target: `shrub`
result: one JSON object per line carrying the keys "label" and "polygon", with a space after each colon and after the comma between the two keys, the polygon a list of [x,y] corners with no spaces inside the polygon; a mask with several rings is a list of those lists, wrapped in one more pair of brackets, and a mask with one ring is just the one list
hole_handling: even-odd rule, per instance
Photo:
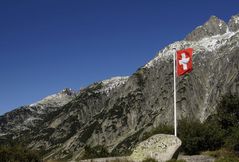
{"label": "shrub", "polygon": [[165,162],[187,162],[185,160],[179,159],[181,160],[172,159]]}
{"label": "shrub", "polygon": [[239,106],[239,96],[235,95],[233,95],[229,93],[224,96],[223,96],[216,109],[217,113],[217,120],[224,130],[225,129],[229,129],[232,127],[238,126],[239,122],[239,110],[238,112]]}
{"label": "shrub", "polygon": [[137,80],[137,84],[141,87],[144,87],[145,83],[145,77],[144,73],[145,69],[141,68],[132,75],[135,76]]}
{"label": "shrub", "polygon": [[238,128],[239,122],[239,96],[237,95],[233,95],[229,93],[222,97],[222,99],[219,103],[216,109],[217,111],[216,118],[215,116],[217,123],[218,121],[218,125],[223,128],[226,133],[224,143],[225,141],[225,147],[231,150],[238,151],[239,151],[239,126]]}
{"label": "shrub", "polygon": [[157,162],[157,160],[153,158],[149,158],[151,157],[145,159],[141,162]]}
{"label": "shrub", "polygon": [[238,127],[235,127],[230,129],[231,130],[229,135],[225,137],[225,147],[230,150],[233,150],[239,152],[239,129]]}
{"label": "shrub", "polygon": [[201,151],[208,150],[214,150],[220,148],[223,144],[224,131],[217,125],[212,123],[202,123],[199,121],[185,118],[179,121],[179,125],[178,130],[179,137],[182,141],[182,150],[187,154],[191,155],[200,153]]}
{"label": "shrub", "polygon": [[83,159],[89,159],[96,158],[109,157],[110,155],[108,151],[105,147],[101,145],[98,145],[93,147],[87,146],[85,146],[85,151],[83,157]]}
{"label": "shrub", "polygon": [[215,158],[218,159],[222,157],[235,156],[235,153],[224,148],[221,148],[221,149],[213,151],[210,151],[202,152],[202,155],[207,155]]}
{"label": "shrub", "polygon": [[30,150],[27,149],[22,146],[16,145],[18,146],[0,146],[0,161],[3,162],[13,162],[17,161],[28,162],[42,162],[42,160],[39,155],[38,152]]}
{"label": "shrub", "polygon": [[215,162],[239,162],[239,158],[238,158],[235,156],[229,156],[225,157],[222,157],[216,160]]}
{"label": "shrub", "polygon": [[142,140],[145,140],[154,135],[157,134],[163,133],[164,134],[173,134],[173,126],[170,126],[165,124],[161,124],[156,127],[151,129],[149,132],[145,132],[143,135]]}
{"label": "shrub", "polygon": [[210,123],[206,122],[202,124],[202,135],[204,139],[203,142],[204,142],[202,148],[204,150],[215,150],[222,147],[224,143],[224,141],[225,131],[219,126],[215,123],[209,122]]}
{"label": "shrub", "polygon": [[[179,137],[182,141],[182,148],[181,146],[182,151],[189,155],[197,154],[203,151],[207,151],[207,150],[211,151],[219,149],[222,147],[228,148],[226,149],[239,152],[239,110],[238,112],[239,106],[239,96],[229,94],[224,95],[216,108],[217,114],[211,115],[208,120],[202,123],[198,120],[190,119],[186,118],[179,120],[178,133]],[[143,134],[142,140],[144,140],[155,134],[162,133],[173,134],[173,129],[171,126],[163,125],[159,125],[158,127],[154,128],[150,131]]]}
{"label": "shrub", "polygon": [[235,152],[233,151],[229,151],[228,149],[222,148],[221,149],[214,151],[208,151],[201,153],[204,155],[206,155],[216,158],[216,161],[214,162],[239,162],[238,160],[239,160]]}

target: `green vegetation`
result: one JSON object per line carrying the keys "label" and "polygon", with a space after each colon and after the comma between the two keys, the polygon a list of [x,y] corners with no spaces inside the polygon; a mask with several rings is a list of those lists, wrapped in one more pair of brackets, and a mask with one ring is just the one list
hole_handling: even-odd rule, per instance
{"label": "green vegetation", "polygon": [[[230,152],[230,156],[226,154],[222,156],[217,155],[218,162],[222,162],[229,159],[238,159],[235,152],[239,152],[239,95],[226,94],[221,100],[218,104],[217,109],[216,107],[217,114],[210,116],[206,122],[202,123],[198,120],[191,119],[185,118],[179,121],[178,131],[178,135],[182,142],[181,151],[189,155],[198,154],[204,151],[211,151],[220,150],[222,147]],[[171,126],[163,125],[159,125],[159,126],[144,134],[142,140],[144,140],[155,134],[162,133],[173,134],[173,129]]]}
{"label": "green vegetation", "polygon": [[101,145],[98,145],[93,147],[87,146],[85,146],[85,151],[82,159],[91,159],[96,158],[109,157],[110,155],[110,154],[106,148],[107,147],[105,147]]}
{"label": "green vegetation", "polygon": [[216,119],[219,125],[223,127],[222,128],[229,131],[230,132],[231,130],[229,129],[237,127],[239,123],[239,110],[238,112],[239,106],[239,96],[230,94],[228,94],[224,96],[223,95],[222,99],[218,105],[217,110],[217,114]]}
{"label": "green vegetation", "polygon": [[165,162],[187,162],[185,160],[179,159],[181,160],[172,159]]}
{"label": "green vegetation", "polygon": [[200,123],[200,121],[196,120],[183,119],[179,121],[179,123],[178,134],[180,139],[182,140],[182,151],[189,155],[198,154],[202,151],[207,150],[215,150],[219,148],[223,145],[224,131],[218,125],[211,123]]}
{"label": "green vegetation", "polygon": [[[238,154],[239,152],[239,96],[230,94],[226,94],[221,100],[216,108],[217,113],[209,117],[208,120],[203,123],[199,122],[201,121],[186,118],[179,120],[178,133],[179,137],[182,141],[181,151],[189,155],[197,154],[201,153],[209,155],[214,157],[217,159],[216,162],[239,162]],[[0,161],[3,162],[15,161],[22,162],[40,162],[42,161],[41,157],[39,153],[35,151],[31,151],[22,146],[16,145],[16,143],[10,146],[0,145]],[[144,140],[156,134],[162,133],[169,134],[173,134],[173,127],[161,123],[158,127],[151,129],[151,131],[144,133],[141,139],[139,138],[141,131],[137,133],[130,138],[125,141],[125,143],[120,144],[118,149],[122,148],[126,149],[134,145],[139,142],[141,142],[137,140]],[[98,145],[94,147],[86,146],[84,152],[83,159],[89,159],[96,158],[107,157],[115,155],[119,156],[123,153],[127,153],[132,150],[127,150],[124,152],[117,152],[117,150],[113,150],[113,152],[109,153],[105,146]],[[84,133],[82,133],[80,137],[82,142],[86,142],[92,133],[93,130],[98,127],[98,123],[96,122],[86,127]],[[108,112],[116,116],[122,114],[119,112],[123,110],[119,107],[121,109],[117,109],[117,111],[112,111]],[[72,125],[73,130],[80,126],[77,122]],[[46,129],[47,135],[52,133],[55,129]],[[149,158],[144,160],[144,162],[154,162],[155,158],[154,160]],[[185,162],[182,160],[175,160],[173,159],[167,162]],[[76,120],[76,116],[72,116],[69,122]],[[8,143],[10,144],[10,140]]]}
{"label": "green vegetation", "polygon": [[238,112],[239,106],[239,96],[228,94],[222,98],[217,107],[217,113],[209,118],[210,119],[203,123],[201,123],[198,121],[186,119],[182,119],[179,123],[179,137],[182,141],[182,149],[185,153],[190,155],[199,153],[203,151],[210,150],[215,150],[219,149],[223,147],[229,150],[234,151],[239,151],[239,110]]}
{"label": "green vegetation", "polygon": [[14,146],[0,146],[0,161],[3,162],[42,162],[42,160],[38,152],[36,151],[29,150],[22,146],[18,145]]}
{"label": "green vegetation", "polygon": [[222,157],[216,160],[215,162],[239,162],[239,158],[235,156],[228,156],[226,157]]}
{"label": "green vegetation", "polygon": [[153,158],[149,158],[151,157],[147,158],[141,162],[157,162],[157,160]]}
{"label": "green vegetation", "polygon": [[239,162],[239,158],[236,156],[235,152],[229,151],[226,149],[218,149],[220,150],[212,151],[208,151],[201,153],[204,155],[206,155],[216,158],[216,161],[214,162]]}
{"label": "green vegetation", "polygon": [[169,126],[165,124],[161,124],[156,127],[152,129],[150,130],[152,131],[146,132],[144,133],[142,139],[143,140],[145,140],[152,136],[156,134],[162,133],[167,134],[173,134],[173,126]]}
{"label": "green vegetation", "polygon": [[224,148],[221,148],[221,149],[214,151],[206,151],[201,153],[202,155],[206,155],[219,159],[217,158],[224,157],[230,157],[235,156],[235,153]]}
{"label": "green vegetation", "polygon": [[133,75],[137,80],[137,83],[140,87],[144,87],[145,85],[145,77],[147,76],[144,75],[146,71],[146,69],[142,68],[138,69]]}
{"label": "green vegetation", "polygon": [[111,155],[114,156],[130,156],[132,154],[133,150],[134,149],[136,144],[138,143],[140,134],[142,133],[143,129],[142,129],[138,131],[137,132],[130,136],[129,136],[121,142],[112,150]]}

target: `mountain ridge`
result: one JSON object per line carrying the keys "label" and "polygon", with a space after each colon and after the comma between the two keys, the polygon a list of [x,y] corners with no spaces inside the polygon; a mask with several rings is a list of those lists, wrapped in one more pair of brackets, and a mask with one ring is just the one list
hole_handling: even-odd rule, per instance
{"label": "mountain ridge", "polygon": [[[9,139],[21,139],[26,142],[29,148],[34,149],[42,149],[46,151],[45,155],[45,159],[70,159],[75,160],[81,158],[85,145],[105,145],[110,152],[116,154],[123,154],[134,147],[144,133],[162,123],[172,125],[173,117],[173,55],[176,49],[180,49],[189,47],[193,47],[195,51],[193,55],[194,63],[194,69],[190,74],[177,79],[177,98],[178,118],[187,117],[199,119],[204,122],[207,117],[215,112],[215,108],[219,97],[229,91],[235,93],[239,93],[239,68],[237,60],[239,60],[239,31],[239,15],[235,15],[229,21],[228,25],[223,21],[213,16],[202,26],[197,28],[187,35],[185,39],[171,44],[162,49],[152,60],[129,77],[119,77],[108,80],[97,82],[81,90],[68,102],[56,108],[46,108],[47,112],[41,116],[43,120],[38,120],[27,129],[22,126],[18,129],[15,129],[14,117],[20,114],[26,114],[18,118],[24,123],[23,118],[30,117],[37,118],[37,114],[31,114],[25,106],[15,113],[9,119],[7,114],[0,117],[0,126],[1,133],[12,133],[12,135],[5,134],[0,136]],[[28,138],[25,137],[27,133]]]}

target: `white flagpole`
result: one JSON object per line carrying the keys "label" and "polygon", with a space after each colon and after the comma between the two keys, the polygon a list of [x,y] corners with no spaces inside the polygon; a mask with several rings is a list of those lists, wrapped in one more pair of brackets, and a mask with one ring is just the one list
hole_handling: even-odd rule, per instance
{"label": "white flagpole", "polygon": [[174,135],[177,136],[177,121],[176,106],[176,48],[175,51],[173,55],[174,59],[173,58],[174,64],[174,71],[173,69],[174,77]]}

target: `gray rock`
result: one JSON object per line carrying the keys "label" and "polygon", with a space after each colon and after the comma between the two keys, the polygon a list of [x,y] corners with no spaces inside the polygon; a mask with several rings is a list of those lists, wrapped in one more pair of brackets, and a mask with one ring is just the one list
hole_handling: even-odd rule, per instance
{"label": "gray rock", "polygon": [[228,27],[229,25],[229,30],[234,32],[239,30],[239,14],[232,16],[230,20],[229,19]]}
{"label": "gray rock", "polygon": [[138,144],[130,157],[133,161],[142,161],[148,158],[152,158],[158,160],[158,162],[164,162],[171,159],[177,150],[181,145],[181,140],[178,138],[172,135],[161,134],[157,134]]}
{"label": "gray rock", "polygon": [[66,88],[60,92],[46,97],[39,101],[33,104],[25,106],[23,106],[5,114],[4,116],[0,116],[0,126],[1,134],[3,131],[4,135],[14,134],[13,135],[13,137],[19,136],[22,132],[28,131],[42,123],[43,123],[47,115],[54,112],[58,110],[58,108],[65,105],[75,98],[76,97],[76,93],[70,89]]}
{"label": "gray rock", "polygon": [[[187,41],[183,40],[171,44],[159,51],[155,58],[144,66],[140,68],[130,77],[119,77],[95,83],[81,90],[76,96],[66,97],[38,102],[38,105],[26,106],[8,113],[0,117],[0,136],[4,136],[4,142],[24,139],[27,143],[29,148],[36,149],[42,149],[46,151],[45,159],[66,159],[75,160],[80,159],[85,146],[88,145],[92,146],[103,145],[112,153],[118,155],[127,155],[139,143],[144,133],[161,124],[173,125],[173,55],[175,52],[174,48],[179,49],[190,47],[194,48],[193,61],[193,71],[189,74],[181,77],[177,77],[177,119],[185,117],[197,119],[205,121],[209,115],[215,113],[215,108],[221,96],[228,92],[239,93],[239,66],[238,62],[239,58],[239,32],[228,32],[224,34],[224,23],[222,22],[222,29],[218,30],[220,22],[217,18],[213,17],[209,21],[201,30],[207,29],[206,35],[199,34],[200,40],[196,41]],[[62,94],[71,94],[66,91]],[[50,107],[42,107],[50,104]]]}
{"label": "gray rock", "polygon": [[212,36],[220,34],[221,35],[227,32],[227,28],[228,28],[227,24],[222,20],[218,18],[215,16],[211,16],[210,18],[204,25],[197,28],[194,31],[187,35],[185,39],[188,41],[197,41],[202,39],[203,38]]}

